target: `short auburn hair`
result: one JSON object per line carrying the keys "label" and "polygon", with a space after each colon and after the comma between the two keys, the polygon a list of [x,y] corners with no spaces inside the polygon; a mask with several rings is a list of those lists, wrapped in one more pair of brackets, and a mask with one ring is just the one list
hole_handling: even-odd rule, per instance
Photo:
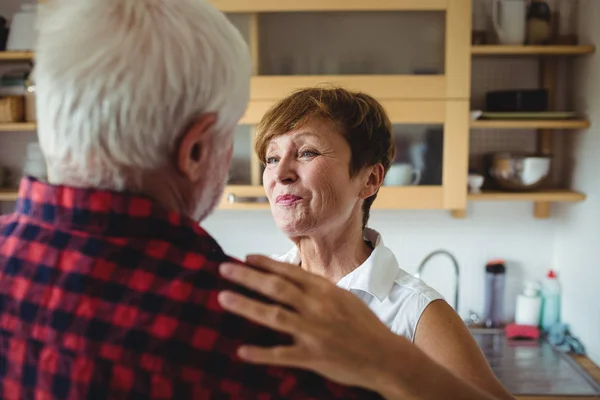
{"label": "short auburn hair", "polygon": [[[366,94],[335,87],[331,88],[316,87],[299,90],[275,104],[263,117],[257,127],[255,150],[261,162],[265,163],[268,144],[273,138],[299,128],[312,119],[321,119],[327,122],[345,138],[351,150],[351,157],[349,173],[352,178],[364,168],[382,163],[386,174],[395,158],[395,147],[390,119],[382,105],[372,97]],[[363,202],[363,229],[366,225],[370,215],[370,209],[377,195],[376,193]]]}

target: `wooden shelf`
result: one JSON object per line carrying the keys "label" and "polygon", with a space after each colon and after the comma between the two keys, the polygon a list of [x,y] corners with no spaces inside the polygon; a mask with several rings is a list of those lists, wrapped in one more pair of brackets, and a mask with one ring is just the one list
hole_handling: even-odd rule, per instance
{"label": "wooden shelf", "polygon": [[477,45],[471,47],[471,54],[475,56],[543,56],[570,56],[591,54],[595,52],[595,46],[591,45],[561,46],[554,46],[550,45],[546,46],[528,46],[492,45]]}
{"label": "wooden shelf", "polygon": [[0,132],[23,131],[36,131],[37,129],[37,124],[33,122],[22,122],[18,123],[0,123]]}
{"label": "wooden shelf", "polygon": [[23,62],[32,61],[34,57],[34,53],[30,51],[0,51],[0,62]]}
{"label": "wooden shelf", "polygon": [[554,129],[558,130],[562,129],[567,130],[571,130],[586,129],[590,127],[589,121],[585,120],[477,120],[475,121],[471,121],[470,125],[472,129]]}
{"label": "wooden shelf", "polygon": [[308,75],[268,76],[263,75],[251,77],[251,92],[250,97],[252,101],[279,100],[289,95],[300,88],[328,85],[341,86],[349,89],[363,91],[375,97],[380,101],[388,99],[399,100],[428,100],[445,98],[448,84],[446,76],[442,75]]}
{"label": "wooden shelf", "polygon": [[373,0],[369,1],[361,0],[211,0],[211,3],[224,12],[237,13],[276,12],[345,11],[442,11],[448,9],[448,0]]}
{"label": "wooden shelf", "polygon": [[16,201],[18,196],[18,190],[16,189],[0,189],[0,202]]}
{"label": "wooden shelf", "polygon": [[508,201],[535,202],[580,202],[586,200],[586,195],[579,192],[568,190],[545,190],[547,191],[527,192],[499,192],[493,191],[487,192],[483,192],[479,194],[468,194],[468,201],[497,201],[501,202]]}
{"label": "wooden shelf", "polygon": [[[391,122],[397,124],[444,124],[447,113],[448,114],[446,101],[440,100],[381,100],[380,102],[386,110]],[[242,125],[254,125],[260,122],[260,121],[269,108],[275,103],[275,100],[251,100],[248,105],[245,114],[239,122]]]}

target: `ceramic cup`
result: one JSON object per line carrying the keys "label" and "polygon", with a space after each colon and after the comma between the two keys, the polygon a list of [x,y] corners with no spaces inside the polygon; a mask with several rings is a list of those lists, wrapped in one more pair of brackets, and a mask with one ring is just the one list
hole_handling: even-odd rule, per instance
{"label": "ceramic cup", "polygon": [[484,182],[484,178],[482,175],[476,174],[469,174],[468,176],[468,180],[469,192],[472,193],[480,193]]}
{"label": "ceramic cup", "polygon": [[421,176],[421,172],[413,168],[411,164],[405,163],[401,163],[397,164],[393,164],[388,171],[384,180],[384,186],[399,186],[416,185],[420,182]]}

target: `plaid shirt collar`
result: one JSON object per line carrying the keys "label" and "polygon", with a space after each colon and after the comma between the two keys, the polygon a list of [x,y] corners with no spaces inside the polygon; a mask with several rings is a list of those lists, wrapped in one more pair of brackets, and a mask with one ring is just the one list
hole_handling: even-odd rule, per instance
{"label": "plaid shirt collar", "polygon": [[66,230],[83,231],[87,234],[109,237],[161,239],[185,248],[194,249],[220,257],[224,255],[222,249],[212,237],[190,218],[180,213],[170,212],[150,198],[135,194],[92,189],[82,189],[65,186],[55,186],[28,177],[21,180],[16,209],[17,214]]}

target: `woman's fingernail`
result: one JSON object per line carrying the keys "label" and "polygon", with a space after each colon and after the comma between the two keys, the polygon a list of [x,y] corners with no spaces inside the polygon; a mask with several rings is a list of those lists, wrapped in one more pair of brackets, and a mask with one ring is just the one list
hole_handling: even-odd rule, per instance
{"label": "woman's fingernail", "polygon": [[226,292],[220,292],[218,295],[218,301],[220,305],[224,307],[233,305],[235,302],[235,300],[233,296]]}
{"label": "woman's fingernail", "polygon": [[222,275],[228,276],[232,274],[234,269],[234,267],[232,264],[224,263],[220,265],[219,270]]}

